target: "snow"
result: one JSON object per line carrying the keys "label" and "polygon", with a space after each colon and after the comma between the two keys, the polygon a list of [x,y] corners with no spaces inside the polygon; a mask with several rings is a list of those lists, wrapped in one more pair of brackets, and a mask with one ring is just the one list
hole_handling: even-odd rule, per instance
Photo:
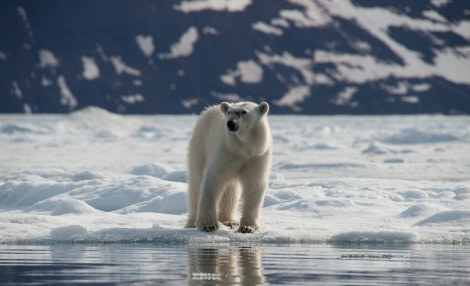
{"label": "snow", "polygon": [[418,96],[403,96],[399,99],[403,102],[409,103],[412,104],[417,104],[421,101],[420,100]]}
{"label": "snow", "polygon": [[306,27],[304,28],[313,27],[319,27],[328,25],[332,20],[328,13],[325,14],[324,3],[318,3],[313,1],[307,0],[289,0],[290,3],[296,4],[305,8],[305,11],[303,12],[296,10],[284,10],[279,13],[285,19],[293,21],[297,27]]}
{"label": "snow", "polygon": [[17,81],[13,81],[12,84],[12,92],[17,98],[21,99],[23,98],[23,94],[19,86]]}
{"label": "snow", "polygon": [[[444,40],[435,35],[439,33],[453,33],[466,39],[470,39],[470,22],[467,18],[450,22],[432,8],[446,6],[449,0],[435,0],[430,7],[422,12],[422,17],[413,18],[406,14],[386,8],[355,5],[354,1],[336,0],[289,0],[293,8],[282,10],[273,18],[255,22],[251,24],[252,29],[273,37],[281,37],[289,34],[289,30],[294,27],[305,29],[320,27],[330,27],[334,30],[344,20],[353,23],[389,48],[399,60],[385,61],[374,56],[374,48],[368,42],[347,34],[343,35],[345,41],[352,45],[357,53],[338,50],[334,48],[338,43],[334,41],[327,43],[327,47],[305,52],[306,57],[293,56],[287,51],[256,51],[257,59],[252,59],[271,69],[273,65],[281,65],[298,71],[303,77],[285,78],[277,73],[279,81],[289,86],[290,90],[276,101],[296,111],[300,110],[296,104],[286,103],[285,96],[302,99],[303,94],[296,91],[310,89],[314,86],[323,85],[331,86],[334,81],[339,81],[353,86],[393,77],[423,79],[423,85],[414,89],[410,83],[392,89],[403,96],[409,88],[420,93],[431,87],[425,85],[425,79],[440,77],[457,84],[470,84],[470,48],[463,46],[446,47]],[[423,54],[406,46],[399,40],[393,37],[392,29],[398,27],[419,33],[433,42],[432,61],[427,61]],[[390,97],[390,101],[401,101],[413,104],[420,104],[419,94],[409,94],[409,97],[398,98]],[[237,73],[229,73],[219,76],[225,84],[235,86]],[[328,74],[314,73],[312,67],[321,64],[333,65]],[[338,104],[344,105],[342,98],[344,94],[338,94]],[[195,1],[193,5],[200,5],[211,1]]]}
{"label": "snow", "polygon": [[139,93],[135,94],[123,95],[121,97],[121,100],[129,104],[134,104],[138,102],[143,102],[145,99],[143,95]]}
{"label": "snow", "polygon": [[93,57],[82,56],[81,58],[83,66],[83,77],[87,80],[94,80],[99,78],[100,76],[100,70]]}
{"label": "snow", "polygon": [[147,36],[143,35],[137,35],[135,39],[139,47],[143,54],[147,57],[151,57],[155,49],[155,47],[153,41],[153,37],[150,35]]}
{"label": "snow", "polygon": [[319,243],[327,242],[432,243],[470,243],[470,117],[433,115],[419,116],[318,116],[269,116],[275,143],[271,176],[261,216],[262,230],[253,234],[240,234],[224,226],[213,234],[183,228],[186,217],[186,148],[196,119],[194,115],[122,116],[92,107],[66,115],[0,115],[0,243],[101,242],[143,242],[177,244],[198,243]]}
{"label": "snow", "polygon": [[276,100],[273,102],[275,105],[282,106],[287,106],[291,108],[292,110],[297,111],[302,111],[302,107],[298,104],[301,103],[307,98],[311,96],[310,92],[310,88],[307,86],[296,86],[291,88],[278,100]]}
{"label": "snow", "polygon": [[235,1],[227,0],[198,0],[194,1],[182,1],[179,5],[175,5],[174,9],[181,11],[185,13],[196,12],[206,10],[224,11],[233,12],[239,12],[244,11],[247,6],[251,5],[252,1],[250,0],[239,0]]}
{"label": "snow", "polygon": [[251,25],[253,29],[263,33],[268,34],[279,36],[281,36],[283,35],[283,31],[282,30],[275,27],[269,25],[263,22],[259,21]]}
{"label": "snow", "polygon": [[423,11],[422,14],[423,16],[430,19],[430,20],[434,20],[434,21],[446,23],[447,21],[444,17],[437,12],[433,10],[425,10],[427,11]]}
{"label": "snow", "polygon": [[220,76],[220,80],[224,83],[228,85],[236,85],[236,78],[239,77],[241,82],[249,84],[254,84],[262,82],[263,76],[263,71],[262,67],[253,60],[247,61],[241,61],[237,63],[237,70],[234,71],[232,70],[227,71],[227,74]]}
{"label": "snow", "polygon": [[186,57],[190,56],[193,52],[195,43],[198,41],[199,35],[197,28],[192,25],[180,38],[178,42],[171,45],[169,53],[161,53],[158,55],[160,59],[173,59],[182,57]]}
{"label": "snow", "polygon": [[352,98],[353,100],[354,95],[357,91],[357,88],[355,87],[347,87],[337,95],[337,96],[332,102],[336,104],[337,105],[351,105],[352,107],[356,107],[358,103],[356,102],[351,102]]}
{"label": "snow", "polygon": [[34,42],[34,36],[33,32],[31,28],[30,22],[29,22],[26,10],[21,6],[20,5],[17,9],[17,10],[20,15],[22,19],[29,36]]}
{"label": "snow", "polygon": [[50,68],[55,68],[59,66],[59,61],[55,56],[53,52],[49,50],[41,49],[39,52],[39,61],[40,61],[39,65],[41,68],[52,67]]}
{"label": "snow", "polygon": [[470,52],[468,48],[444,48],[436,51],[435,65],[423,61],[420,54],[408,49],[392,38],[387,32],[390,26],[403,26],[413,30],[420,30],[428,32],[454,32],[468,39],[468,29],[463,28],[468,26],[468,21],[464,20],[451,25],[435,11],[425,11],[424,15],[430,19],[414,19],[402,14],[397,14],[386,9],[357,7],[348,1],[334,1],[319,1],[324,9],[332,16],[353,20],[387,45],[405,62],[404,66],[382,63],[368,56],[363,56],[343,54],[337,54],[326,51],[317,51],[315,55],[315,62],[331,62],[340,64],[340,78],[353,82],[360,83],[370,80],[384,78],[392,75],[399,77],[404,76],[425,77],[440,76],[455,82],[465,84],[470,83],[469,78],[462,75],[468,73],[470,64]]}
{"label": "snow", "polygon": [[213,27],[205,26],[203,29],[203,34],[208,35],[218,35],[219,33],[217,29]]}
{"label": "snow", "polygon": [[183,106],[186,108],[191,108],[191,107],[199,102],[199,99],[197,98],[193,98],[189,99],[185,99],[181,101]]}
{"label": "snow", "polygon": [[78,104],[77,100],[76,99],[67,85],[65,77],[63,75],[59,75],[57,79],[57,84],[59,87],[61,95],[60,103],[63,105],[68,106],[70,110],[71,110],[75,109]]}
{"label": "snow", "polygon": [[141,76],[141,71],[137,69],[131,67],[125,64],[122,59],[121,56],[111,56],[109,59],[111,62],[114,68],[117,75],[120,75],[124,73],[135,76]]}

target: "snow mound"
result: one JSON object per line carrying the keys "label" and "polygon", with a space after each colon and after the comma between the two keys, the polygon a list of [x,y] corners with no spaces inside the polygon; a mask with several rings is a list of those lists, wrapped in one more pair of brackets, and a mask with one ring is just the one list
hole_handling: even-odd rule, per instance
{"label": "snow mound", "polygon": [[[87,180],[81,180],[77,182],[50,182],[37,184],[29,182],[19,183],[6,183],[0,187],[0,207],[6,209],[24,208],[30,211],[34,210],[43,212],[47,211],[54,215],[58,215],[70,213],[90,213],[96,210],[107,212],[129,209],[145,209],[149,211],[178,214],[185,211],[185,184],[160,180],[156,178],[144,176],[138,176],[117,180],[110,178]],[[149,206],[155,206],[152,210]]]}
{"label": "snow mound", "polygon": [[39,134],[45,134],[49,131],[47,129],[41,128],[41,127],[28,124],[16,123],[11,123],[5,125],[1,127],[1,133],[10,134],[20,134],[24,133]]}
{"label": "snow mound", "polygon": [[158,195],[149,200],[143,202],[137,203],[119,210],[118,213],[124,214],[128,213],[143,212],[153,212],[158,211],[159,213],[178,214],[183,214],[187,211],[186,208],[186,194],[183,192],[174,192],[168,191],[163,194]]}
{"label": "snow mound", "polygon": [[156,163],[151,163],[153,164],[149,164],[138,166],[136,167],[131,170],[131,174],[138,175],[144,175],[151,176],[159,178],[162,178],[167,175],[170,171],[170,169],[163,165]]}
{"label": "snow mound", "polygon": [[174,171],[167,173],[163,178],[163,179],[168,181],[179,182],[183,183],[187,182],[187,172],[185,171]]}
{"label": "snow mound", "polygon": [[101,108],[93,106],[90,106],[74,112],[67,116],[63,121],[66,126],[83,130],[93,130],[97,133],[97,137],[112,137],[114,133],[119,134],[122,130],[137,129],[140,125],[140,120],[136,119],[129,119],[121,115],[115,114]]}
{"label": "snow mound", "polygon": [[43,212],[49,212],[52,216],[56,216],[68,214],[92,214],[98,212],[98,211],[83,201],[74,199],[63,199],[51,198],[53,199],[48,199],[37,203],[27,209],[30,212],[34,211]]}
{"label": "snow mound", "polygon": [[441,224],[456,225],[470,225],[470,211],[462,210],[453,210],[451,211],[446,211],[440,212],[430,217],[416,223],[415,225],[418,226],[443,225]]}
{"label": "snow mound", "polygon": [[391,155],[400,154],[408,154],[413,153],[413,151],[409,149],[397,149],[382,145],[376,142],[371,143],[367,148],[362,151],[362,154],[375,155],[382,155],[393,154]]}
{"label": "snow mound", "polygon": [[433,214],[442,210],[442,207],[430,204],[422,203],[418,204],[415,204],[408,208],[404,211],[400,213],[400,217],[405,218],[411,218],[427,216]]}
{"label": "snow mound", "polygon": [[74,181],[83,181],[88,180],[103,179],[104,177],[104,176],[96,172],[86,171],[84,171],[73,176],[72,179]]}

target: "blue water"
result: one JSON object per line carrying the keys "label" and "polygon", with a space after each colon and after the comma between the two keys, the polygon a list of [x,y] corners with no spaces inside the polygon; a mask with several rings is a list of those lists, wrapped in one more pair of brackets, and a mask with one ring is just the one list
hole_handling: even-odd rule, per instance
{"label": "blue water", "polygon": [[132,244],[107,244],[87,245],[61,244],[57,245],[0,245],[0,285],[7,285],[255,285],[421,285],[470,285],[470,246],[412,245],[250,245],[187,245],[171,246]]}

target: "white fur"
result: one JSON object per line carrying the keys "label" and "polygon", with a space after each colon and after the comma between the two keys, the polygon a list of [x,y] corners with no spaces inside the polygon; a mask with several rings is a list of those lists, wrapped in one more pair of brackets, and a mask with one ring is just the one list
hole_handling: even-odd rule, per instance
{"label": "white fur", "polygon": [[[272,138],[267,116],[270,106],[266,103],[257,104],[250,102],[242,102],[233,104],[225,103],[207,108],[197,120],[189,146],[188,155],[188,208],[189,216],[185,227],[195,227],[204,231],[217,231],[219,221],[231,227],[239,225],[239,232],[253,232],[260,227],[259,218],[268,182],[271,163],[272,147]],[[237,204],[241,194],[242,203],[240,224],[237,219]],[[228,125],[228,121],[232,121],[233,130],[231,131]]]}

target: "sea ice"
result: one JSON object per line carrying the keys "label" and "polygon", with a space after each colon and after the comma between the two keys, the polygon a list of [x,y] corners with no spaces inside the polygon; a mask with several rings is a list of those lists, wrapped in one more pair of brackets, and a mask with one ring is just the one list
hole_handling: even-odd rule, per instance
{"label": "sea ice", "polygon": [[287,116],[269,115],[274,141],[272,172],[261,216],[262,230],[253,234],[239,234],[223,225],[219,231],[209,234],[183,227],[186,217],[186,152],[196,115],[121,116],[96,108],[87,108],[68,115],[0,115],[0,243],[36,242],[132,242],[137,241],[157,243],[312,243],[324,242],[453,243],[470,243],[470,186],[470,117],[433,115],[411,116]]}

